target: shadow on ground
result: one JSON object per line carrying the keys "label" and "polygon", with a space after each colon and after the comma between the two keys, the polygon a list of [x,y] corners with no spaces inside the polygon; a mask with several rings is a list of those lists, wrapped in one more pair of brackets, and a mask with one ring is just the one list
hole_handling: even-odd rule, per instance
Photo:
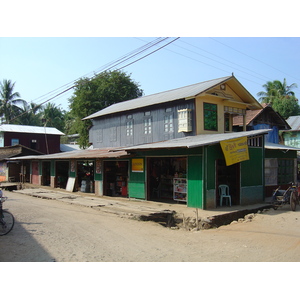
{"label": "shadow on ground", "polygon": [[[51,262],[56,261],[50,255],[34,238],[31,233],[31,230],[26,229],[22,226],[24,223],[15,220],[15,224],[11,232],[4,236],[0,236],[0,262]],[[26,226],[29,225],[29,228],[31,224],[27,223],[26,222]],[[32,223],[32,225],[38,225],[38,223]]]}

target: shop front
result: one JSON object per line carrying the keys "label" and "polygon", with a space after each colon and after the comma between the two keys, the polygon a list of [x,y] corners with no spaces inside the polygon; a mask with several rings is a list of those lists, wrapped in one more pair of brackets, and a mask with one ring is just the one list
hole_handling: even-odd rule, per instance
{"label": "shop front", "polygon": [[128,197],[128,164],[129,164],[128,160],[121,160],[113,161],[104,161],[103,164],[104,175],[103,178],[103,195],[107,196],[118,197]]}
{"label": "shop front", "polygon": [[147,199],[151,200],[178,201],[187,202],[187,183],[186,179],[187,167],[187,157],[151,157],[147,159]]}
{"label": "shop front", "polygon": [[87,193],[93,193],[94,191],[94,160],[86,160],[82,161],[81,160],[77,161],[77,177],[78,181],[77,182],[79,191]]}

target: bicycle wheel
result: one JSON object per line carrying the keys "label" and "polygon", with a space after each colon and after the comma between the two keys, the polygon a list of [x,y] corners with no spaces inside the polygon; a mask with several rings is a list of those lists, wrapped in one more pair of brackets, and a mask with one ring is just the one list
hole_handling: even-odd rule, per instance
{"label": "bicycle wheel", "polygon": [[294,211],[296,210],[296,206],[298,198],[297,191],[293,191],[290,196],[290,202],[291,210]]}
{"label": "bicycle wheel", "polygon": [[6,211],[2,211],[3,216],[4,217],[0,218],[0,236],[5,235],[11,231],[14,225],[14,218],[12,214],[10,212]]}

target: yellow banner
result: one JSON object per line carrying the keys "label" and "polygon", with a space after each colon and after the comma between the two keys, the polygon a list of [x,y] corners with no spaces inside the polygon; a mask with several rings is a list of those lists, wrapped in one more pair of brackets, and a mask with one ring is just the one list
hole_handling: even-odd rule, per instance
{"label": "yellow banner", "polygon": [[239,138],[223,141],[220,142],[221,147],[225,157],[226,165],[228,166],[242,161],[249,160],[249,155],[247,141],[247,137],[241,137],[243,138]]}
{"label": "yellow banner", "polygon": [[132,159],[132,172],[143,172],[144,170],[144,160],[142,159]]}

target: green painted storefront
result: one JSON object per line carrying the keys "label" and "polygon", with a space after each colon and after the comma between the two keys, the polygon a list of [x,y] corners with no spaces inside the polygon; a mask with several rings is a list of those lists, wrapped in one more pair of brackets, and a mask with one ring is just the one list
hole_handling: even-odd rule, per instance
{"label": "green painted storefront", "polygon": [[[219,206],[218,184],[230,183],[231,192],[233,195],[233,205],[245,205],[257,203],[263,201],[264,197],[264,151],[263,147],[249,147],[249,153],[250,159],[228,167],[224,166],[224,156],[219,143],[193,148],[177,148],[154,150],[138,151],[130,153],[130,157],[110,158],[111,159],[98,158],[88,160],[93,163],[94,169],[93,181],[95,194],[99,196],[105,195],[112,196],[104,190],[107,173],[103,167],[126,162],[126,188],[123,196],[136,199],[150,200],[149,181],[149,173],[150,163],[156,159],[163,161],[173,158],[184,159],[186,162],[186,171],[184,175],[187,183],[187,197],[186,206],[203,209],[212,209]],[[56,187],[57,179],[57,174],[56,170],[59,160],[49,160],[51,180],[51,186]],[[68,162],[69,167],[68,176],[74,180],[78,178],[77,165],[78,161],[71,158]],[[138,159],[142,164],[141,169],[137,170],[132,169],[133,162]],[[39,161],[39,173],[43,177],[43,160]]]}

